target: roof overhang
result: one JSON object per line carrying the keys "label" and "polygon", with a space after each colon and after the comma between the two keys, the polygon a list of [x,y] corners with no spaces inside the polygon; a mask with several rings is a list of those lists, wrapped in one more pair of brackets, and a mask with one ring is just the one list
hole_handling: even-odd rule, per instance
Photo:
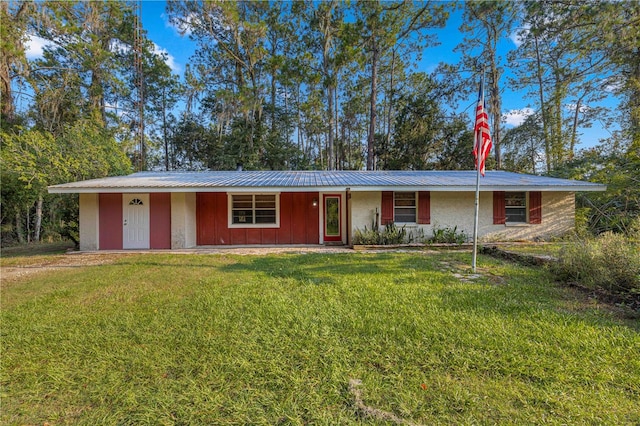
{"label": "roof overhang", "polygon": [[[110,177],[51,186],[47,189],[51,193],[154,193],[241,192],[253,193],[264,192],[343,192],[348,190],[354,192],[402,191],[465,192],[476,191],[476,171],[377,171],[373,172],[355,171],[307,171],[303,172],[289,171],[245,171],[240,172],[149,172],[136,173],[128,176]],[[601,184],[499,171],[490,171],[480,181],[480,192],[505,191],[580,192],[589,191],[605,191],[607,186]]]}

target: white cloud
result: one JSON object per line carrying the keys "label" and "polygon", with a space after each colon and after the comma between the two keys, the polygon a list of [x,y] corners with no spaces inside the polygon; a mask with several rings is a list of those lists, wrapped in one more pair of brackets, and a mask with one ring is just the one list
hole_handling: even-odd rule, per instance
{"label": "white cloud", "polygon": [[164,19],[166,27],[174,30],[178,35],[183,36],[189,36],[192,32],[191,27],[192,27],[191,23],[198,19],[196,13],[191,13],[193,14],[188,15],[186,19],[174,20],[169,19],[165,14],[162,14],[162,18]]}
{"label": "white cloud", "polygon": [[174,56],[170,54],[167,50],[159,46],[155,43],[153,43],[154,50],[153,53],[159,56],[164,56],[165,62],[174,73],[181,73],[181,67],[176,61]]}
{"label": "white cloud", "polygon": [[[565,109],[572,112],[576,110],[578,104],[572,103],[565,105]],[[584,113],[585,113],[591,110],[591,106],[590,108],[589,106],[584,104],[580,106],[580,108],[579,112]]]}
{"label": "white cloud", "polygon": [[531,108],[524,108],[522,109],[516,109],[508,111],[507,113],[503,115],[503,122],[508,125],[517,126],[521,125],[528,116],[533,115],[535,111]]}
{"label": "white cloud", "polygon": [[47,40],[42,38],[35,35],[28,35],[28,39],[25,45],[25,52],[27,59],[31,60],[40,59],[43,55],[43,51],[44,47],[49,46],[54,44]]}
{"label": "white cloud", "polygon": [[513,32],[509,35],[509,39],[513,42],[516,47],[518,47],[523,44],[525,38],[528,34],[530,30],[530,25],[526,25],[526,26],[518,28]]}
{"label": "white cloud", "polygon": [[112,39],[110,43],[110,51],[114,53],[123,54],[127,54],[131,52],[131,46],[117,39]]}

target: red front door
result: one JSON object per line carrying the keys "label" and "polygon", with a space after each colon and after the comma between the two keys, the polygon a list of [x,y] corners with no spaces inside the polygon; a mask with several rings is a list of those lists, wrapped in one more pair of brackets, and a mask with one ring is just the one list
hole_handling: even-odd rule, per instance
{"label": "red front door", "polygon": [[341,195],[323,195],[324,225],[324,241],[334,242],[335,241],[342,241],[341,228]]}

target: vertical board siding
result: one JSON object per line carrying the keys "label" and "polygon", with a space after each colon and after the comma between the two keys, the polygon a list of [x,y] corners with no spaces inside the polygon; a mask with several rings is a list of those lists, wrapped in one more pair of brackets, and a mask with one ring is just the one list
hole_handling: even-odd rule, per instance
{"label": "vertical board siding", "polygon": [[280,193],[280,228],[276,230],[276,244],[292,244],[292,239],[291,228],[293,219],[292,215],[293,207],[293,193]]}
{"label": "vertical board siding", "polygon": [[505,191],[493,191],[493,224],[506,224],[505,196]]}
{"label": "vertical board siding", "polygon": [[320,236],[319,225],[320,227],[319,211],[319,207],[313,207],[313,200],[315,199],[319,201],[319,193],[315,192],[303,193],[304,201],[307,208],[304,214],[304,217],[307,223],[307,244],[320,244]]}
{"label": "vertical board siding", "polygon": [[533,191],[529,193],[529,224],[541,224],[542,220],[542,193],[539,191]]}
{"label": "vertical board siding", "polygon": [[393,191],[382,191],[381,208],[381,225],[386,225],[393,222],[394,217],[393,196]]}
{"label": "vertical board siding", "polygon": [[286,244],[319,244],[319,209],[312,206],[313,199],[318,197],[318,193],[280,193],[280,228],[228,228],[228,193],[196,193],[197,245],[263,245]]}
{"label": "vertical board siding", "polygon": [[215,234],[214,229],[214,223],[211,219],[211,213],[213,210],[212,206],[213,202],[213,194],[203,193],[196,193],[196,245],[209,245],[213,242],[208,238],[212,238]]}
{"label": "vertical board siding", "polygon": [[171,249],[171,193],[150,193],[150,249]]}
{"label": "vertical board siding", "polygon": [[99,193],[99,250],[123,250],[123,202],[121,193]]}
{"label": "vertical board siding", "polygon": [[418,194],[418,224],[430,224],[430,191],[419,191]]}

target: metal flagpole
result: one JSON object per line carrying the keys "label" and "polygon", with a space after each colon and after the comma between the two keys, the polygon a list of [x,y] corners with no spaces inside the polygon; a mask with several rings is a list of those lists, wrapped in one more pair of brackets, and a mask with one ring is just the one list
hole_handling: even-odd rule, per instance
{"label": "metal flagpole", "polygon": [[[482,137],[478,136],[478,131],[474,121],[474,146],[477,152],[476,159],[476,167],[477,171],[476,178],[475,207],[474,221],[473,244],[472,269],[472,273],[476,273],[477,263],[477,247],[478,233],[479,211],[480,178],[481,166],[482,147],[483,142]],[[483,67],[481,79],[481,86],[480,90],[481,96],[481,105],[484,105],[484,77],[485,71]],[[476,109],[476,116],[477,114],[477,107]]]}

